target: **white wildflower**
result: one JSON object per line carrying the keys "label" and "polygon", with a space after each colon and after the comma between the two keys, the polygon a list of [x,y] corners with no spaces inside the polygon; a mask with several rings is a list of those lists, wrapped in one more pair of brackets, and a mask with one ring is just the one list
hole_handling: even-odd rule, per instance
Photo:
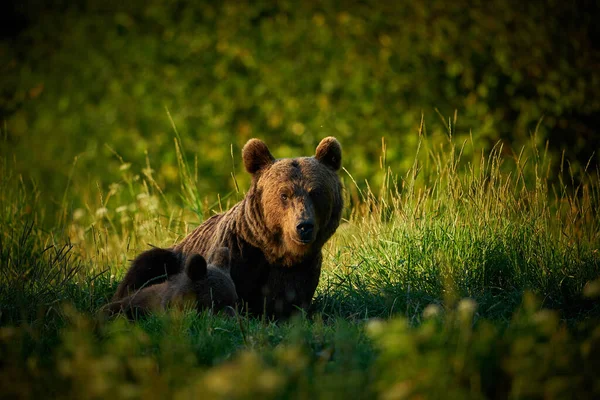
{"label": "white wildflower", "polygon": [[73,215],[73,219],[74,221],[78,221],[79,220],[85,216],[85,210],[81,209],[82,208],[78,208],[74,210]]}
{"label": "white wildflower", "polygon": [[424,319],[429,319],[439,317],[442,312],[442,310],[440,306],[436,304],[430,304],[424,309],[422,314]]}
{"label": "white wildflower", "polygon": [[95,214],[97,218],[101,218],[106,217],[108,213],[108,209],[106,207],[102,207],[98,209],[97,209],[95,213]]}

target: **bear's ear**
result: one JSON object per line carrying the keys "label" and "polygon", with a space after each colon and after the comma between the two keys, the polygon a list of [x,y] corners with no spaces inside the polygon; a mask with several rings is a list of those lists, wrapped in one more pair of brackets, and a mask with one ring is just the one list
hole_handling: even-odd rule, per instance
{"label": "bear's ear", "polygon": [[199,254],[192,254],[186,261],[185,268],[185,272],[190,279],[195,282],[201,280],[205,278],[207,274],[207,264],[205,259]]}
{"label": "bear's ear", "polygon": [[319,161],[331,168],[335,171],[339,170],[341,166],[342,156],[342,150],[340,144],[335,137],[330,136],[323,139],[319,144],[316,149],[315,158]]}
{"label": "bear's ear", "polygon": [[217,266],[220,269],[226,272],[230,272],[230,252],[228,247],[219,247],[213,252],[210,258],[210,264]]}
{"label": "bear's ear", "polygon": [[254,174],[265,167],[273,163],[274,159],[265,143],[258,139],[250,139],[243,148],[242,153],[244,164],[246,169],[250,174]]}

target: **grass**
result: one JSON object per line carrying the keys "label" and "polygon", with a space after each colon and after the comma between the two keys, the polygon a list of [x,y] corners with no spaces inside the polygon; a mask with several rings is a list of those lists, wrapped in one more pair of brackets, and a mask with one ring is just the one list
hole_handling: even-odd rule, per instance
{"label": "grass", "polygon": [[[162,191],[154,178],[150,161],[139,171],[122,159],[122,180],[108,187],[66,188],[59,217],[45,215],[44,195],[33,184],[14,174],[10,160],[2,160],[0,179],[0,305],[0,392],[11,398],[53,397],[62,398],[164,398],[168,397],[241,398],[372,398],[435,397],[452,398],[551,398],[599,396],[600,390],[593,372],[600,368],[600,309],[596,298],[600,292],[599,172],[590,170],[575,178],[563,168],[556,172],[548,158],[534,146],[512,156],[499,145],[490,153],[464,159],[463,154],[470,141],[436,143],[421,134],[412,169],[401,174],[385,162],[385,142],[383,147],[378,189],[355,181],[347,170],[343,176],[348,206],[343,223],[324,249],[324,270],[310,314],[279,323],[241,315],[237,318],[172,311],[131,323],[120,318],[106,321],[101,312],[127,268],[127,261],[151,244],[162,246],[174,244],[212,212],[227,208],[244,194],[236,193],[210,200],[196,191],[194,168],[182,157],[177,158],[182,180],[181,198]],[[76,196],[88,207],[72,209],[68,200]],[[59,221],[55,226],[46,226],[46,220]]]}

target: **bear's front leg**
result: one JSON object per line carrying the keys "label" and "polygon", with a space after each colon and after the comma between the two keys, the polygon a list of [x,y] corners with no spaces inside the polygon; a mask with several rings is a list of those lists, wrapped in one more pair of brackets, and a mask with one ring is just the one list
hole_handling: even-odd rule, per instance
{"label": "bear's front leg", "polygon": [[291,268],[279,266],[271,267],[266,284],[262,287],[262,291],[264,302],[263,311],[268,316],[277,319],[286,319],[295,313],[304,311],[308,311],[318,284],[321,270],[321,254],[311,262],[302,263]]}

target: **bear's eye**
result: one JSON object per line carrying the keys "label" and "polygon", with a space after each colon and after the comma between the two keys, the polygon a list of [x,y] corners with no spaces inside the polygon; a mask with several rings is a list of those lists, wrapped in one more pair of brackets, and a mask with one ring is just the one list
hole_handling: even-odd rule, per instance
{"label": "bear's eye", "polygon": [[280,197],[282,201],[287,201],[288,199],[288,195],[286,193],[282,193],[281,192]]}

